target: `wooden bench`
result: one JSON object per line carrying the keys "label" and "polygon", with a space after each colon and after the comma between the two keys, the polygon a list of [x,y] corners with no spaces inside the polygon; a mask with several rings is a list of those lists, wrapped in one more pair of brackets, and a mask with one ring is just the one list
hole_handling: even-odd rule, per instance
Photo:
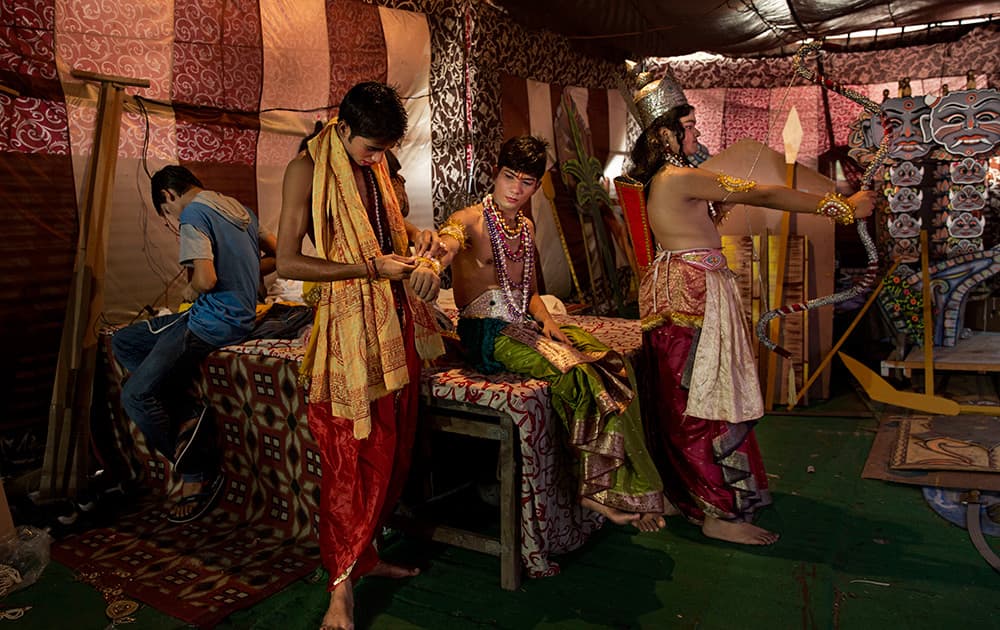
{"label": "wooden bench", "polygon": [[518,590],[522,579],[522,565],[520,549],[519,474],[519,438],[517,428],[510,416],[503,412],[466,403],[432,398],[426,395],[421,400],[420,422],[424,431],[445,433],[499,442],[499,508],[500,528],[498,537],[442,524],[397,517],[393,522],[402,529],[418,532],[435,541],[499,557],[501,587],[506,590]]}

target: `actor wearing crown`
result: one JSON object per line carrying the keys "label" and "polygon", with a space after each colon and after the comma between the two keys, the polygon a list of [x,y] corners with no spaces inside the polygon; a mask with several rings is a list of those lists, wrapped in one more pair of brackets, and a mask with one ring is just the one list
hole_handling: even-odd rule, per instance
{"label": "actor wearing crown", "polygon": [[756,368],[734,274],[728,269],[717,227],[730,203],[741,203],[803,213],[819,213],[844,224],[872,213],[875,194],[866,191],[848,198],[832,193],[822,197],[784,187],[766,185],[690,166],[688,157],[698,150],[695,111],[670,77],[657,81],[633,70],[631,74],[639,88],[635,96],[636,113],[643,130],[631,154],[633,166],[628,175],[644,185],[648,225],[657,253],[641,279],[639,305],[643,322],[642,383],[640,387],[648,443],[661,474],[669,501],[688,519],[699,524],[705,536],[744,544],[763,545],[774,543],[779,535],[751,523],[756,511],[771,502],[762,460],[752,428],[764,412]]}
{"label": "actor wearing crown", "polygon": [[539,187],[546,165],[546,142],[536,137],[524,136],[508,140],[501,147],[492,193],[475,205],[455,212],[437,233],[446,249],[441,255],[441,263],[452,264],[455,301],[461,309],[458,330],[467,361],[483,373],[508,371],[549,381],[555,414],[561,419],[578,462],[580,503],[619,524],[632,523],[642,531],[655,531],[664,526],[662,483],[645,446],[632,368],[624,358],[578,327],[557,325],[538,293],[535,272],[534,226],[522,210]]}

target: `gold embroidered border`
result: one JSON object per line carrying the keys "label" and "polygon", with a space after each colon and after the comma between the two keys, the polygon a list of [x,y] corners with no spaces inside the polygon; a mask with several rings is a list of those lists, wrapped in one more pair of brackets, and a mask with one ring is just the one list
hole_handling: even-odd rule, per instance
{"label": "gold embroidered border", "polygon": [[663,313],[649,316],[643,319],[641,323],[642,332],[647,332],[655,329],[667,323],[671,323],[677,325],[692,328],[701,328],[703,325],[703,316],[671,313]]}

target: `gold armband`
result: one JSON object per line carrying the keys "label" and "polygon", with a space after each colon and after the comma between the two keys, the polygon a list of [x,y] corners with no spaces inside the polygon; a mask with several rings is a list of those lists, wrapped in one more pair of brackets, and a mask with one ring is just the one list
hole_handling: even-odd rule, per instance
{"label": "gold armband", "polygon": [[422,263],[430,267],[436,275],[440,275],[441,271],[441,265],[440,261],[435,258],[431,258],[423,256],[416,256],[415,261],[418,265]]}
{"label": "gold armband", "polygon": [[719,174],[716,179],[717,182],[722,189],[729,193],[737,193],[748,192],[757,188],[757,182],[751,180],[743,179],[723,174]]}
{"label": "gold armband", "polygon": [[855,220],[855,209],[848,199],[842,195],[837,193],[832,192],[826,194],[821,200],[817,206],[815,211],[816,213],[829,218],[842,225],[849,225]]}
{"label": "gold armband", "polygon": [[459,244],[459,250],[464,249],[467,239],[465,226],[459,221],[453,218],[449,218],[438,230],[439,237],[443,237],[447,236],[456,240]]}

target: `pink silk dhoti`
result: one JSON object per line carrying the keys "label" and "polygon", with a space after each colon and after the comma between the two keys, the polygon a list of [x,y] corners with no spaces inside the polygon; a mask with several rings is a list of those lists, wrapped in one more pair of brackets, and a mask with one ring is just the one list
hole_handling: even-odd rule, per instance
{"label": "pink silk dhoti", "polygon": [[752,428],[763,411],[757,374],[736,283],[720,250],[703,249],[664,253],[655,260],[643,278],[640,290],[640,312],[643,322],[641,402],[649,447],[659,468],[667,496],[689,520],[699,523],[707,516],[728,520],[750,520],[757,509],[771,502],[761,455]]}
{"label": "pink silk dhoti", "polygon": [[402,328],[409,382],[401,389],[371,402],[371,433],[364,439],[354,438],[354,419],[332,416],[329,403],[311,403],[308,407],[309,428],[320,449],[322,474],[319,523],[318,528],[322,563],[329,573],[328,591],[347,578],[355,581],[369,572],[379,560],[373,541],[376,533],[395,508],[409,471],[416,428],[421,362],[415,349],[413,321],[408,307],[404,307]]}

